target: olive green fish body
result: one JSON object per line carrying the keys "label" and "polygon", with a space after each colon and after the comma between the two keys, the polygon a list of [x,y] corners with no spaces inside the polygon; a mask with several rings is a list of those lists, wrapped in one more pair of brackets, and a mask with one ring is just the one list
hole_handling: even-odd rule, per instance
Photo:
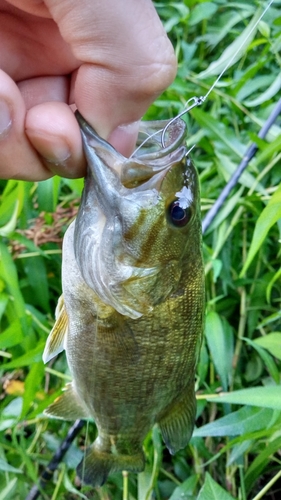
{"label": "olive green fish body", "polygon": [[[64,348],[73,379],[62,396],[47,409],[47,415],[62,418],[94,418],[99,435],[77,470],[85,481],[93,485],[103,484],[109,473],[120,470],[141,471],[144,467],[142,443],[147,433],[155,423],[159,424],[165,442],[171,453],[185,446],[191,437],[195,415],[194,376],[202,337],[204,304],[204,280],[201,250],[201,233],[198,180],[196,170],[186,155],[186,151],[181,141],[177,148],[167,147],[166,155],[154,151],[127,161],[94,134],[82,120],[82,129],[86,135],[84,145],[89,167],[79,214],[67,231],[64,239],[62,276],[64,301],[59,302],[56,324],[50,335],[44,354],[45,362]],[[178,131],[169,140],[175,142]]]}

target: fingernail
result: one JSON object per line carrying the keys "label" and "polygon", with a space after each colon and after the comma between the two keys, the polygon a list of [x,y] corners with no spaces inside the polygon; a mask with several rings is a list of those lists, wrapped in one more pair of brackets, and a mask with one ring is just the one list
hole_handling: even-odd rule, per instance
{"label": "fingernail", "polygon": [[116,128],[110,135],[108,141],[121,153],[125,156],[128,156],[134,151],[139,129],[139,120],[126,125],[122,125]]}
{"label": "fingernail", "polygon": [[69,158],[71,154],[68,145],[62,142],[59,142],[52,146],[52,153],[51,155],[49,154],[45,156],[47,160],[53,163],[63,163]]}
{"label": "fingernail", "polygon": [[47,161],[53,164],[58,165],[66,162],[71,155],[70,150],[68,146],[65,142],[58,139],[50,138],[43,137],[39,135],[33,135],[29,130],[28,136],[32,144],[41,156]]}
{"label": "fingernail", "polygon": [[0,100],[0,135],[3,135],[8,132],[9,128],[11,127],[12,121],[10,111],[8,106],[6,102],[2,100],[1,102]]}

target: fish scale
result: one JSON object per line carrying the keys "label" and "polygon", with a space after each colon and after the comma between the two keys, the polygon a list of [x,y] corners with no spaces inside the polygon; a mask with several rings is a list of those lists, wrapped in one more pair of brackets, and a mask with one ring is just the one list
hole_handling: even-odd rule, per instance
{"label": "fish scale", "polygon": [[[201,248],[201,226],[198,176],[190,159],[186,157],[185,138],[185,124],[180,120],[172,122],[163,148],[160,136],[155,135],[128,160],[98,136],[78,113],[78,118],[88,165],[85,186],[77,218],[68,229],[64,237],[62,274],[63,296],[59,301],[54,328],[49,335],[44,353],[45,362],[65,349],[68,363],[73,379],[64,392],[45,412],[50,417],[66,419],[93,418],[97,427],[98,435],[77,470],[84,481],[95,486],[103,484],[110,473],[124,470],[139,472],[144,469],[145,461],[142,446],[143,439],[154,424],[158,424],[169,451],[173,453],[187,445],[192,433],[195,415],[194,376],[202,337],[204,309],[204,275]],[[143,132],[164,127],[168,122],[152,122],[141,126]]]}

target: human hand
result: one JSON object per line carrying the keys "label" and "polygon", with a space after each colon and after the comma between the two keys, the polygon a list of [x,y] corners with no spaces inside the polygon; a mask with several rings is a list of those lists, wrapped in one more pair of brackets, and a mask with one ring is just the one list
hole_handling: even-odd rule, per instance
{"label": "human hand", "polygon": [[94,128],[100,136],[108,140],[123,154],[129,155],[134,147],[138,127],[137,122],[155,99],[173,80],[176,70],[175,55],[161,23],[150,0],[43,0],[0,0],[0,178],[10,178],[30,180],[44,180],[55,174],[67,177],[81,177],[86,171],[79,128],[74,115],[69,105],[75,104],[83,116]]}

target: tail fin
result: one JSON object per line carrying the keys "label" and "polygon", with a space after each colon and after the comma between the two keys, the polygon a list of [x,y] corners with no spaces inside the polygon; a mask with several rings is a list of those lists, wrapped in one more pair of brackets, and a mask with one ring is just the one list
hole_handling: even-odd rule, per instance
{"label": "tail fin", "polygon": [[145,459],[143,451],[141,450],[133,455],[128,455],[114,454],[110,452],[104,452],[97,449],[94,443],[86,452],[84,459],[80,463],[77,468],[77,472],[82,481],[87,484],[94,486],[94,487],[101,486],[106,482],[108,475],[114,472],[122,471],[124,470],[137,473],[143,471],[145,466]]}

